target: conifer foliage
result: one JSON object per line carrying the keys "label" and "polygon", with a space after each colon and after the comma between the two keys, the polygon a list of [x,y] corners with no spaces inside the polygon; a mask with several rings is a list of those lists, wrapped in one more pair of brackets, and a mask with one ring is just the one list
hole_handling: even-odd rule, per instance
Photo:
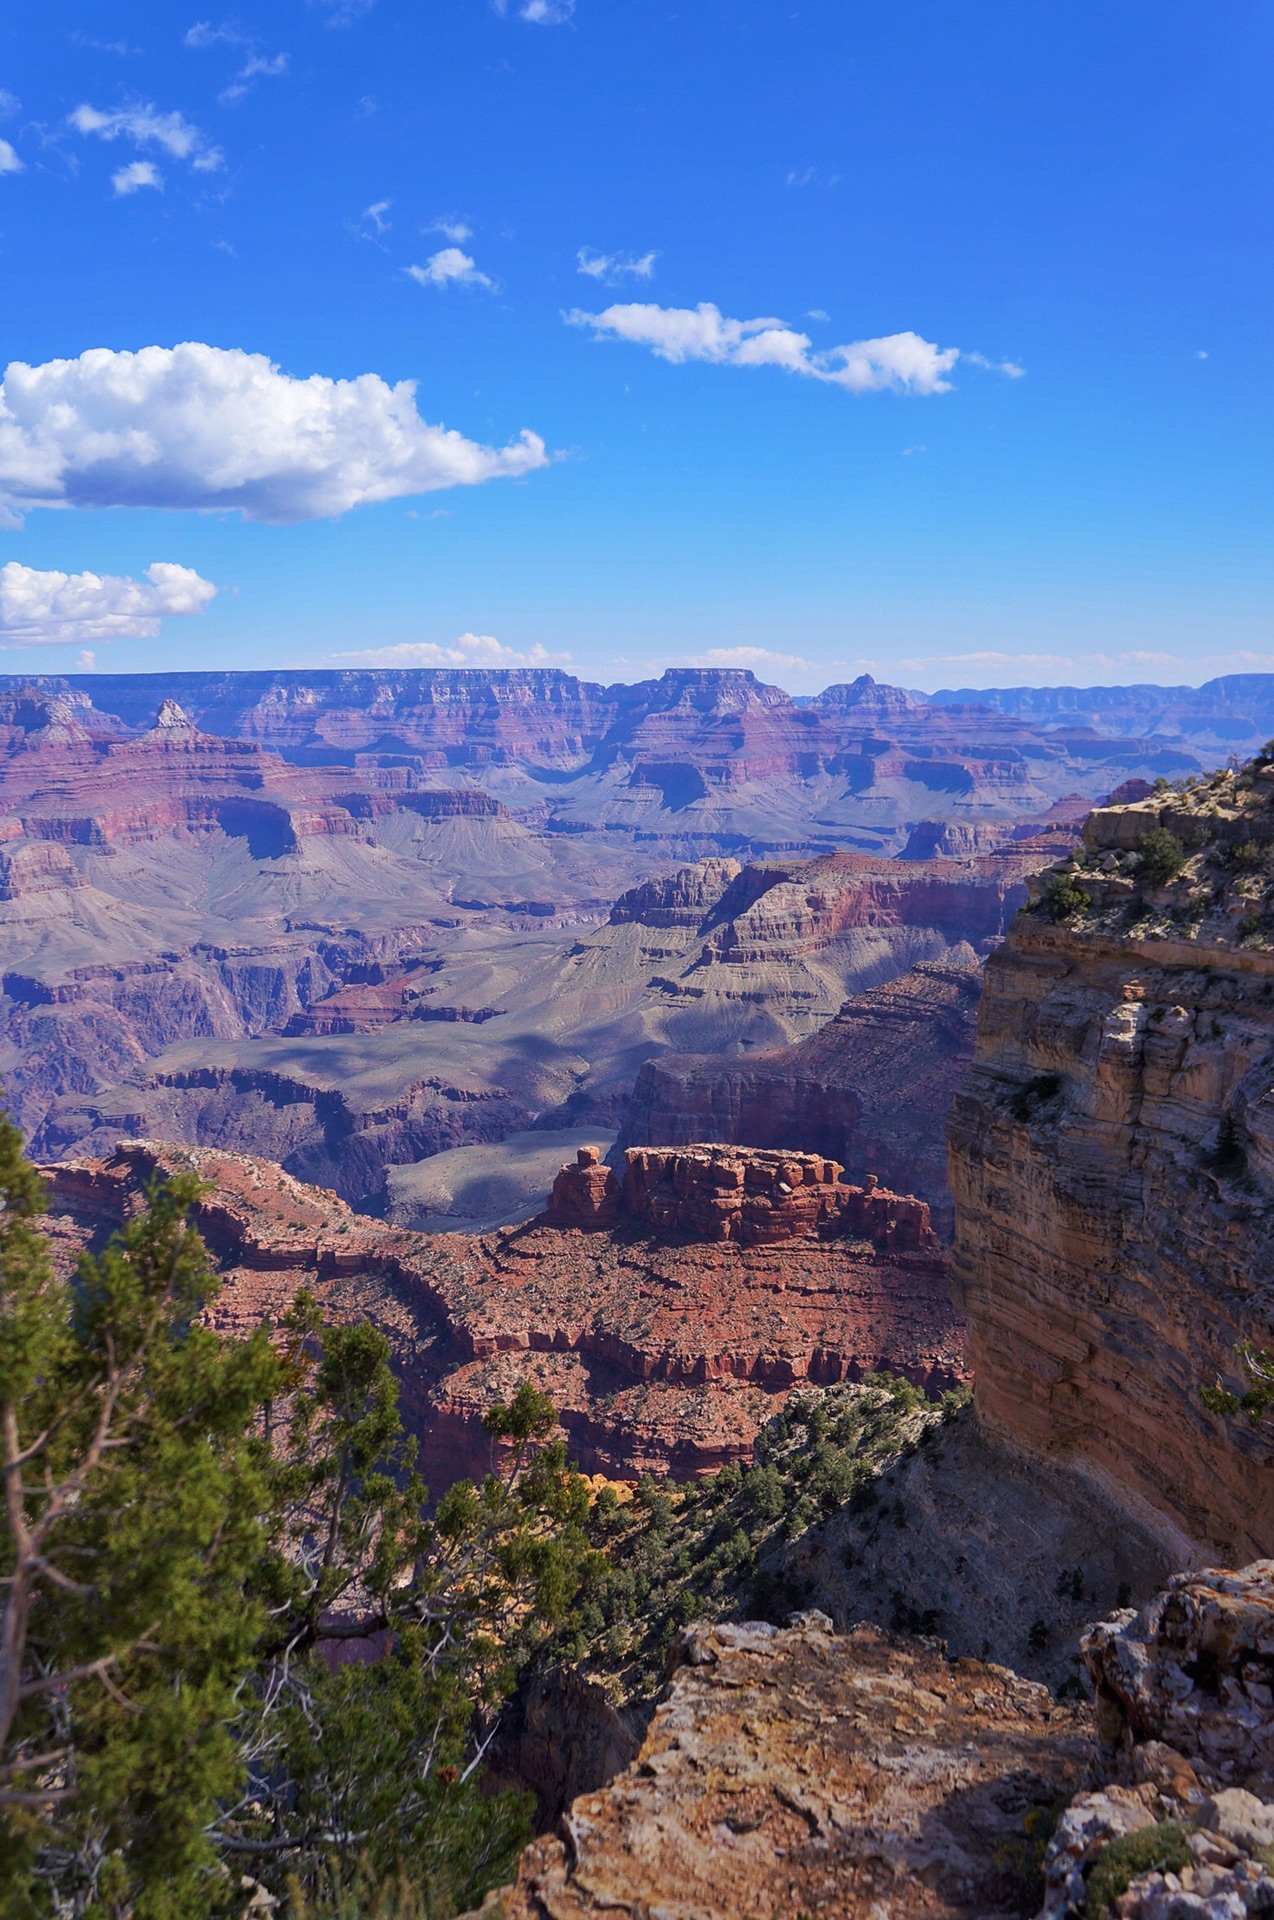
{"label": "conifer foliage", "polygon": [[567,1467],[550,1403],[528,1386],[488,1416],[493,1469],[480,1486],[459,1482],[432,1509],[401,1426],[386,1340],[370,1325],[322,1327],[314,1302],[302,1294],[283,1325],[240,1340],[218,1335],[201,1316],[218,1284],[190,1215],[202,1191],[192,1178],[154,1184],[143,1209],[67,1283],[56,1276],[39,1223],[45,1198],[16,1128],[0,1115],[0,1603],[0,1875],[8,1915],[93,1920],[183,1920],[241,1913],[261,1887],[299,1914],[327,1911],[357,1879],[407,1886],[421,1913],[443,1915],[481,1896],[526,1836],[522,1802],[478,1792],[483,1753],[518,1667],[544,1635],[562,1625],[595,1566],[585,1539],[586,1487]]}

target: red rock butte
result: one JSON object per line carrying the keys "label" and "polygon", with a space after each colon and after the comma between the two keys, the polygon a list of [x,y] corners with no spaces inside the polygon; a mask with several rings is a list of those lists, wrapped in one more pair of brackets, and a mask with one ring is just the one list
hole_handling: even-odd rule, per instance
{"label": "red rock butte", "polygon": [[623,1191],[592,1149],[554,1185],[558,1203],[535,1221],[478,1237],[417,1234],[356,1213],[327,1189],[305,1185],[271,1163],[235,1153],[134,1141],[107,1160],[64,1161],[42,1169],[51,1187],[50,1235],[66,1260],[128,1215],[153,1175],[193,1170],[207,1186],[194,1215],[222,1270],[223,1284],[208,1317],[223,1331],[241,1333],[281,1314],[301,1287],[312,1290],[331,1321],[369,1318],[389,1337],[406,1419],[421,1438],[423,1466],[434,1490],[489,1464],[482,1414],[526,1379],[553,1396],[572,1456],[588,1471],[623,1478],[654,1470],[686,1478],[750,1456],[755,1435],[797,1388],[891,1370],[936,1394],[963,1380],[964,1325],[949,1300],[946,1254],[931,1234],[923,1202],[841,1182],[839,1165],[820,1156],[703,1146],[673,1151],[632,1150]]}
{"label": "red rock butte", "polygon": [[881,1189],[873,1175],[861,1186],[844,1183],[841,1163],[816,1153],[743,1148],[721,1143],[698,1143],[681,1149],[629,1148],[622,1186],[593,1147],[580,1148],[576,1164],[563,1166],[555,1181],[546,1218],[555,1226],[606,1229],[625,1216],[656,1231],[709,1242],[735,1241],[741,1246],[775,1245],[813,1235],[854,1237],[870,1241],[878,1251],[937,1252],[939,1244],[925,1202]]}

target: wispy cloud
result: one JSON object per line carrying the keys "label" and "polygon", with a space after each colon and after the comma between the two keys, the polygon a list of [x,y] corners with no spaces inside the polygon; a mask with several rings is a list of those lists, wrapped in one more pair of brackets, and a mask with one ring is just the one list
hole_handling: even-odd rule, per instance
{"label": "wispy cloud", "polygon": [[223,165],[224,156],[219,148],[209,143],[203,133],[179,112],[160,113],[150,104],[137,104],[107,112],[84,102],[68,116],[70,124],[81,134],[111,141],[123,137],[140,147],[156,145],[175,159],[185,161],[197,172],[214,172]]}
{"label": "wispy cloud", "polygon": [[309,4],[322,13],[328,26],[336,29],[348,27],[372,9],[376,0],[309,0]]}
{"label": "wispy cloud", "polygon": [[645,279],[652,277],[658,254],[652,250],[640,256],[620,254],[603,254],[582,246],[577,253],[577,269],[579,273],[602,282],[613,283],[626,276]]}
{"label": "wispy cloud", "polygon": [[385,217],[393,203],[389,198],[373,203],[364,209],[361,220],[364,224],[372,226],[378,235],[388,230],[392,223]]}
{"label": "wispy cloud", "polygon": [[475,261],[458,247],[447,247],[432,255],[424,265],[409,265],[404,271],[419,284],[441,288],[456,285],[480,287],[493,291],[495,283],[490,277],[478,270]]}
{"label": "wispy cloud", "polygon": [[9,117],[15,114],[20,110],[21,102],[15,94],[5,88],[0,88],[0,117]]}
{"label": "wispy cloud", "polygon": [[163,617],[201,614],[218,590],[191,568],[173,563],[156,563],[147,568],[144,582],[131,577],[35,570],[12,560],[0,569],[0,646],[76,643],[158,635]]}
{"label": "wispy cloud", "polygon": [[125,197],[143,188],[163,190],[163,179],[153,162],[145,160],[139,160],[127,164],[112,175],[112,186],[116,196]]}
{"label": "wispy cloud", "polygon": [[424,233],[438,233],[453,243],[462,244],[473,237],[473,229],[465,220],[455,215],[442,215],[421,230]]}
{"label": "wispy cloud", "polygon": [[554,666],[571,663],[570,653],[551,654],[538,642],[524,652],[505,646],[492,636],[465,633],[449,644],[423,643],[405,643],[370,649],[334,653],[323,658],[330,664],[372,667]]}
{"label": "wispy cloud", "polygon": [[17,173],[24,170],[24,163],[14,148],[7,140],[0,138],[0,175]]}
{"label": "wispy cloud", "polygon": [[191,49],[206,50],[221,45],[248,50],[247,57],[232,81],[218,95],[219,104],[228,106],[236,104],[250,92],[259,78],[282,76],[289,68],[289,56],[285,51],[271,56],[263,56],[254,37],[244,33],[230,21],[215,26],[207,20],[194,23],[183,37],[183,44]]}
{"label": "wispy cloud", "polygon": [[544,26],[566,25],[572,18],[575,10],[575,0],[523,0],[523,4],[510,7],[509,0],[493,0],[494,10],[503,17],[511,11],[520,19],[529,23]]}
{"label": "wispy cloud", "polygon": [[339,516],[358,505],[527,474],[549,461],[542,439],[527,430],[506,447],[488,447],[420,417],[412,380],[390,385],[373,372],[346,379],[289,377],[262,355],[189,341],[173,348],[153,346],[132,353],[102,348],[35,366],[13,361],[0,384],[0,497],[13,517],[28,509],[127,506],[197,511],[240,510],[248,519],[280,523]]}
{"label": "wispy cloud", "polygon": [[996,361],[978,352],[971,351],[962,353],[961,358],[967,363],[985,370],[1002,374],[1011,379],[1017,379],[1024,376],[1025,370],[1023,366],[1007,359]]}
{"label": "wispy cloud", "polygon": [[576,309],[563,316],[569,324],[593,328],[596,337],[619,339],[647,347],[659,357],[676,364],[692,360],[747,367],[773,366],[859,393],[891,388],[917,394],[936,394],[950,390],[948,375],[961,355],[958,348],[941,348],[910,331],[815,351],[809,337],[775,318],[735,319],[725,317],[713,303],[702,303],[695,309],[664,308],[652,303],[615,304],[597,315]]}

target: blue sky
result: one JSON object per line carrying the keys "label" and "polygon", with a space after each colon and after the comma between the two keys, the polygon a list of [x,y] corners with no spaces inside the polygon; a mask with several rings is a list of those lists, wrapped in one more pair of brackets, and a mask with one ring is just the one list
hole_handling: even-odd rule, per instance
{"label": "blue sky", "polygon": [[1204,678],[1216,671],[1274,669],[1271,448],[1273,10],[1266,4],[967,5],[615,0],[282,0],[222,10],[27,0],[0,27],[0,499],[0,670],[281,665],[352,660],[559,662],[591,677],[631,679],[677,662],[740,664],[802,692],[863,670],[914,686]]}

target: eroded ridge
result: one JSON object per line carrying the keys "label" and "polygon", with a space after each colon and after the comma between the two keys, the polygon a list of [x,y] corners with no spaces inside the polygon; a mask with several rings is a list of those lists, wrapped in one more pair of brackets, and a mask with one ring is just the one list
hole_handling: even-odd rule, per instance
{"label": "eroded ridge", "polygon": [[[247,1155],[139,1141],[123,1143],[111,1160],[61,1162],[44,1168],[52,1189],[52,1230],[69,1255],[125,1217],[153,1175],[191,1169],[209,1186],[195,1213],[225,1275],[211,1316],[226,1331],[243,1331],[282,1314],[301,1286],[313,1290],[328,1318],[368,1317],[386,1330],[429,1478],[436,1488],[489,1464],[482,1414],[526,1378],[552,1394],[572,1453],[587,1470],[629,1478],[648,1470],[690,1476],[750,1456],[754,1437],[798,1386],[893,1370],[935,1394],[963,1380],[963,1325],[950,1302],[942,1249],[888,1245],[891,1196],[883,1196],[882,1245],[843,1233],[827,1240],[814,1231],[778,1245],[655,1232],[639,1217],[590,1233],[539,1221],[478,1237],[419,1234],[359,1215],[337,1197]],[[593,1153],[583,1179],[609,1176]],[[836,1184],[824,1182],[792,1192],[830,1193]]]}

